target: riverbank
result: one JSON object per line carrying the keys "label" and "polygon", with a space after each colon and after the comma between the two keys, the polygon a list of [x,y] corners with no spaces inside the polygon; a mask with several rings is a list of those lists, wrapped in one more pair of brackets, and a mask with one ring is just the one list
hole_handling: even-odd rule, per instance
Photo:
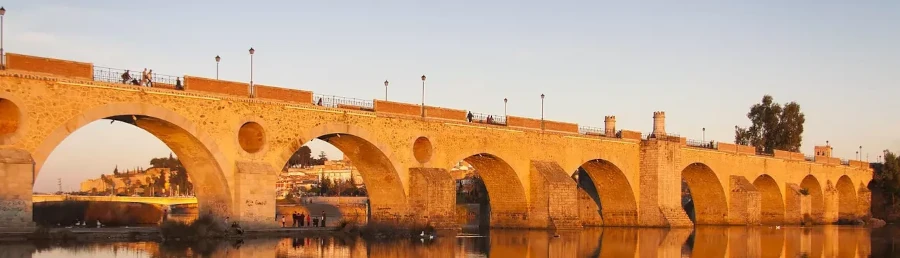
{"label": "riverbank", "polygon": [[[69,241],[99,242],[146,241],[162,242],[163,238],[160,229],[156,227],[119,227],[115,228],[39,228],[30,232],[26,231],[12,232],[0,232],[0,242],[16,242],[38,240]],[[335,227],[307,227],[305,228],[284,228],[249,230],[245,230],[243,234],[239,235],[236,234],[230,235],[224,239],[263,238],[274,237],[318,237],[322,236],[337,237],[349,235]]]}

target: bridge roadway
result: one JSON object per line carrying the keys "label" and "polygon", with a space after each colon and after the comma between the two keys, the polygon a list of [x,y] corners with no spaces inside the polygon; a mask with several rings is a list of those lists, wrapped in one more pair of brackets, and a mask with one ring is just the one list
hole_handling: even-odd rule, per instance
{"label": "bridge roadway", "polygon": [[169,205],[192,204],[197,204],[197,198],[193,197],[144,197],[122,196],[92,196],[70,195],[32,195],[32,203],[45,202],[78,201],[110,202],[141,203],[171,206]]}
{"label": "bridge roadway", "polygon": [[[95,120],[110,119],[137,126],[160,139],[179,157],[194,183],[201,213],[239,221],[246,227],[271,227],[275,208],[274,187],[278,172],[294,152],[311,139],[323,139],[338,148],[357,166],[368,188],[373,221],[396,223],[429,223],[439,227],[456,227],[455,184],[447,171],[461,159],[473,165],[485,182],[490,201],[490,223],[492,227],[522,228],[579,228],[585,226],[687,227],[693,224],[727,224],[731,225],[827,223],[869,215],[870,194],[866,187],[873,174],[867,163],[824,156],[806,158],[803,154],[777,151],[771,156],[757,155],[752,147],[721,143],[696,143],[665,133],[665,112],[654,112],[651,137],[642,137],[640,132],[616,129],[614,116],[607,116],[603,130],[570,123],[510,116],[491,124],[466,121],[466,111],[377,100],[367,101],[318,96],[310,92],[255,84],[254,98],[249,97],[248,84],[184,76],[184,90],[176,90],[160,81],[152,88],[115,84],[115,77],[91,64],[8,53],[8,70],[0,72],[0,191],[0,227],[26,227],[30,225],[33,181],[49,155],[70,133]],[[681,180],[687,181],[695,203],[696,219],[691,222],[680,204]],[[597,192],[588,192],[571,178],[580,167],[589,175],[578,180],[595,186]]]}

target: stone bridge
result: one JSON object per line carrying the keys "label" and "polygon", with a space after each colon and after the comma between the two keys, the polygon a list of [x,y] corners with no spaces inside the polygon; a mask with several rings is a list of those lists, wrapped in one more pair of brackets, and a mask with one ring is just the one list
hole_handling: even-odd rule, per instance
{"label": "stone bridge", "polygon": [[[578,124],[510,116],[492,124],[465,121],[467,111],[386,101],[345,101],[327,97],[323,103],[310,92],[255,84],[252,97],[248,84],[185,76],[183,90],[159,83],[152,88],[103,81],[92,64],[23,55],[7,54],[8,69],[0,74],[0,227],[30,226],[33,183],[50,153],[63,139],[82,126],[104,118],[132,124],[158,137],[179,157],[194,183],[200,212],[239,221],[246,227],[274,227],[276,175],[294,152],[311,139],[321,139],[340,149],[358,168],[368,188],[373,221],[434,224],[439,227],[455,227],[455,185],[447,170],[462,160],[474,166],[486,185],[490,201],[490,226],[510,228],[576,228],[587,226],[681,227],[696,224],[796,224],[805,221],[827,223],[869,215],[870,194],[866,187],[873,173],[865,161],[844,161],[828,156],[806,157],[802,154],[778,151],[773,156],[757,155],[752,147],[721,143],[695,143],[665,133],[665,113],[653,114],[653,131],[645,137],[638,131],[616,130],[614,115],[606,117],[605,129],[583,127]],[[694,199],[696,219],[691,221],[681,205],[682,179],[687,183]],[[580,187],[573,174],[581,168],[586,172],[593,192]]]}
{"label": "stone bridge", "polygon": [[90,196],[68,195],[32,195],[32,203],[45,202],[78,201],[107,202],[141,203],[169,206],[173,205],[192,204],[197,204],[197,198],[193,197],[143,197],[121,196]]}

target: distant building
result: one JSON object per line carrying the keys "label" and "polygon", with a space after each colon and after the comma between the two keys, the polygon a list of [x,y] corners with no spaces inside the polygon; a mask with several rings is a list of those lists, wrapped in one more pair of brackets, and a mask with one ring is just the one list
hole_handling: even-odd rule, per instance
{"label": "distant building", "polygon": [[[138,169],[126,170],[116,175],[101,175],[101,178],[95,179],[89,179],[81,182],[80,187],[81,192],[92,193],[96,193],[107,192],[112,189],[115,189],[115,194],[127,193],[128,188],[134,188],[134,194],[143,194],[144,189],[137,186],[144,185],[149,185],[154,183],[152,178],[159,178],[167,181],[171,172],[169,168],[151,168],[144,170]],[[168,181],[165,186],[169,186]],[[116,167],[116,172],[119,172]],[[104,176],[108,179],[103,179]]]}
{"label": "distant building", "polygon": [[280,174],[276,183],[276,195],[282,198],[291,193],[298,195],[303,191],[307,191],[324,179],[346,181],[352,180],[358,186],[362,186],[364,183],[362,178],[358,171],[349,160],[327,160],[324,165],[320,165],[308,167],[291,167],[286,169]]}

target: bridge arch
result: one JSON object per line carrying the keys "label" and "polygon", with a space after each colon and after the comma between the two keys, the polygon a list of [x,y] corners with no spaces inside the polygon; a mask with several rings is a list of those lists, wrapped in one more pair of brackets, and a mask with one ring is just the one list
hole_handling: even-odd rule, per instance
{"label": "bridge arch", "polygon": [[767,174],[762,174],[754,180],[753,184],[760,193],[760,214],[761,212],[760,223],[767,225],[774,225],[783,224],[785,209],[783,196],[777,183],[774,178]]}
{"label": "bridge arch", "polygon": [[604,226],[629,226],[636,225],[638,216],[636,198],[631,186],[626,176],[622,170],[614,164],[606,160],[600,159],[594,159],[582,164],[580,168],[583,169],[594,183],[600,200],[600,208]]}
{"label": "bridge arch", "polygon": [[807,191],[810,201],[809,218],[804,218],[804,221],[809,220],[815,223],[824,223],[825,204],[824,201],[824,192],[820,183],[815,176],[810,174],[803,178],[801,182],[800,187],[806,191]]}
{"label": "bridge arch", "polygon": [[683,179],[689,188],[694,206],[695,218],[694,224],[709,225],[726,224],[727,213],[728,209],[725,192],[723,186],[714,172],[710,167],[702,163],[692,163],[684,168],[681,173]]}
{"label": "bridge arch", "polygon": [[[487,191],[488,204],[490,227],[496,228],[515,227],[520,227],[527,218],[528,206],[525,190],[514,168],[505,160],[494,154],[488,153],[477,153],[461,160],[471,165],[482,180]],[[456,164],[455,161],[451,166]]]}
{"label": "bridge arch", "polygon": [[150,133],[167,145],[178,157],[195,186],[195,193],[198,199],[201,214],[213,214],[217,216],[230,216],[232,209],[232,201],[230,188],[223,169],[229,167],[224,164],[226,159],[212,139],[199,131],[193,123],[176,112],[160,107],[143,103],[114,103],[95,107],[80,113],[63,123],[55,126],[56,129],[41,139],[41,143],[34,151],[36,177],[40,172],[41,168],[52,151],[68,136],[80,128],[92,122],[103,119],[108,119],[131,124]]}
{"label": "bridge arch", "polygon": [[846,221],[857,219],[857,192],[852,181],[849,176],[845,175],[840,177],[835,185],[838,195],[838,200],[839,204],[838,209],[838,219]]}
{"label": "bridge arch", "polygon": [[408,203],[402,176],[393,158],[389,148],[383,145],[369,132],[357,126],[341,123],[330,123],[317,126],[307,131],[304,137],[292,142],[287,148],[282,151],[275,161],[275,167],[282,168],[294,154],[305,144],[313,139],[317,139],[327,142],[342,152],[346,158],[350,160],[357,169],[365,184],[371,210],[371,216],[373,220],[395,220],[405,215]]}

